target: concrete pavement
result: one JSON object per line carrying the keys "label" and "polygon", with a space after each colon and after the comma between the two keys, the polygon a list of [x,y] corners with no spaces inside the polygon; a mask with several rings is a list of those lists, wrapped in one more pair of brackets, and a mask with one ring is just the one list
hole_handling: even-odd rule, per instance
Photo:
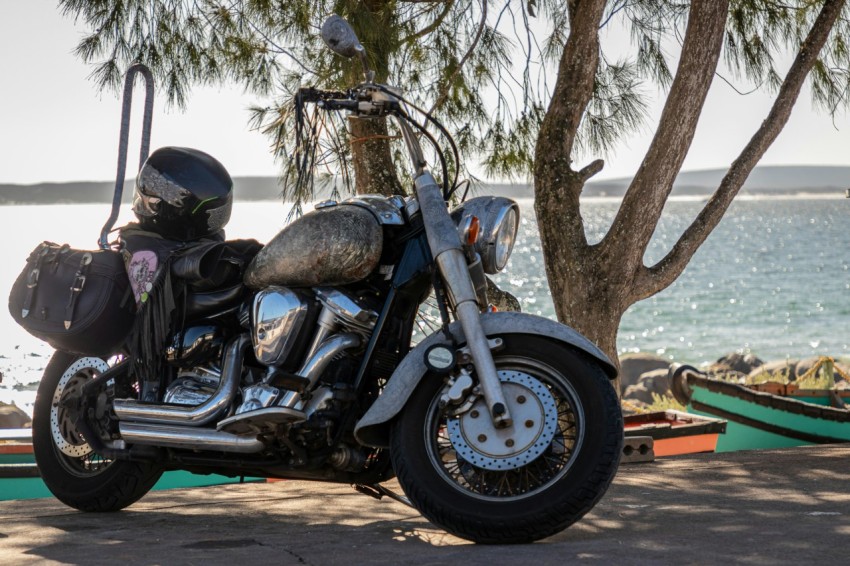
{"label": "concrete pavement", "polygon": [[259,564],[293,565],[444,564],[636,564],[840,564],[850,562],[850,444],[778,450],[715,454],[660,459],[653,463],[622,466],[610,490],[593,511],[568,530],[536,544],[512,546],[478,546],[448,535],[422,518],[415,511],[389,499],[379,501],[357,493],[348,486],[297,481],[223,486],[153,492],[126,510],[111,514],[85,514],[69,509],[53,499],[0,502],[0,564],[184,564],[240,566]]}

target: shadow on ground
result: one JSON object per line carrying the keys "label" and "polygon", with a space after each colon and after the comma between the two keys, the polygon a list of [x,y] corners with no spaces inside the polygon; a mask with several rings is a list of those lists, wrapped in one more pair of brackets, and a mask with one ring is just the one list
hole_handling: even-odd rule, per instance
{"label": "shadow on ground", "polygon": [[477,546],[445,533],[405,506],[387,499],[378,501],[357,493],[347,486],[302,482],[234,485],[152,493],[125,511],[109,514],[86,514],[75,512],[50,499],[0,503],[0,563],[133,564],[191,564],[240,566],[250,564],[298,564],[319,565],[488,563],[508,560],[526,564],[562,564],[574,562],[617,564],[756,564],[845,563],[850,541],[850,446],[818,447],[667,459],[650,464],[623,466],[608,493],[592,512],[565,532],[532,545],[504,546]]}

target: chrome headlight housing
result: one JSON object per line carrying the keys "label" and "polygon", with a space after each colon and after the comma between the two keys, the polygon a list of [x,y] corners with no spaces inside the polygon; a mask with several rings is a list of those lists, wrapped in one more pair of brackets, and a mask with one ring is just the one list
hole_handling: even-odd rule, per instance
{"label": "chrome headlight housing", "polygon": [[510,257],[516,238],[520,217],[519,208],[516,202],[504,197],[483,196],[470,199],[453,211],[453,217],[460,226],[468,218],[474,216],[478,218],[480,227],[478,238],[474,246],[475,251],[480,255],[485,273],[494,274],[504,269]]}

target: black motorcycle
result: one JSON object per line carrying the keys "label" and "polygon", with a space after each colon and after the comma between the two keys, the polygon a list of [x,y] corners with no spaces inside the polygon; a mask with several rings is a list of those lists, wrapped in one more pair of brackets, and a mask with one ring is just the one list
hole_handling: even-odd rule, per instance
{"label": "black motorcycle", "polygon": [[[416,109],[397,89],[375,83],[367,69],[367,81],[344,93],[303,89],[298,101],[326,111],[396,119],[412,161],[415,197],[360,196],[337,203],[329,200],[287,226],[265,246],[217,237],[229,217],[232,196],[227,173],[213,158],[195,150],[167,147],[151,154],[137,179],[134,209],[140,223],[122,233],[121,252],[131,280],[116,297],[116,309],[129,312],[129,340],[114,325],[77,333],[77,342],[56,352],[43,375],[34,408],[33,444],[42,479],[59,500],[82,511],[111,511],[126,507],[147,493],[165,470],[344,482],[376,497],[391,493],[382,483],[396,476],[410,503],[432,522],[460,537],[483,543],[526,543],[557,533],[585,515],[603,495],[617,470],[623,439],[621,411],[611,381],[617,370],[595,345],[567,326],[537,316],[489,309],[485,274],[501,272],[509,260],[520,219],[517,204],[507,198],[475,197],[448,211],[452,190],[440,148],[434,145],[443,167],[442,185],[429,173],[419,139],[435,140],[426,126],[443,128],[428,114],[422,124],[408,114]],[[65,329],[74,329],[100,260],[50,246],[36,254],[23,286],[23,319],[50,314],[31,291],[65,260],[73,273]],[[364,52],[353,31],[341,18],[331,17],[321,32],[330,49],[349,58]],[[440,318],[428,335],[413,346],[423,305],[431,300]]]}

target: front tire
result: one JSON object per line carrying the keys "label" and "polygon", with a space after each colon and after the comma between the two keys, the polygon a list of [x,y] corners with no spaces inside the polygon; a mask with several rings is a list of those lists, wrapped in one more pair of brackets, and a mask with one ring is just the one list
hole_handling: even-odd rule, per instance
{"label": "front tire", "polygon": [[37,392],[33,417],[33,451],[42,479],[54,496],[67,505],[83,511],[117,511],[135,502],[151,489],[163,472],[162,466],[153,462],[112,461],[103,459],[95,453],[75,427],[74,397],[79,395],[81,386],[108,368],[107,362],[99,358],[81,357],[57,350],[48,363]]}
{"label": "front tire", "polygon": [[483,544],[527,543],[555,534],[578,520],[599,501],[616,473],[623,444],[623,418],[614,388],[598,364],[568,346],[541,336],[516,334],[501,336],[505,346],[493,355],[514,422],[510,430],[494,430],[481,399],[458,415],[447,415],[439,403],[446,384],[434,374],[425,377],[390,430],[391,455],[398,480],[411,502],[427,519],[455,535]]}

